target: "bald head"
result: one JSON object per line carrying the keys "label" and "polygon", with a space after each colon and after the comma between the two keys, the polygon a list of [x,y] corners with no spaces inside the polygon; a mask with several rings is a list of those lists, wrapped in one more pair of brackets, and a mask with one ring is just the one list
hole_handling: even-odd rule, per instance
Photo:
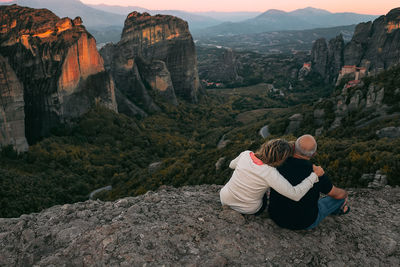
{"label": "bald head", "polygon": [[295,147],[295,153],[299,155],[304,156],[311,158],[313,156],[317,149],[317,144],[313,136],[309,135],[303,135],[296,140]]}

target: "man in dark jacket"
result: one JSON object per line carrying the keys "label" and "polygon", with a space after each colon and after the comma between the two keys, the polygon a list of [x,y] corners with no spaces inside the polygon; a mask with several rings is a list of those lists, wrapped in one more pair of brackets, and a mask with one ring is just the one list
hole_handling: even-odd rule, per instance
{"label": "man in dark jacket", "polygon": [[[278,225],[282,227],[295,230],[304,229],[311,229],[315,227],[327,216],[331,214],[344,214],[348,213],[350,209],[347,205],[347,191],[334,186],[325,174],[319,180],[300,201],[296,202],[289,199],[281,195],[271,188],[270,203],[268,209],[271,219]],[[313,171],[312,164],[310,160],[317,150],[317,144],[313,136],[309,135],[303,135],[296,140],[295,147],[295,151],[294,156],[287,159],[277,170],[294,186],[300,183]],[[320,200],[320,193],[328,195]]]}

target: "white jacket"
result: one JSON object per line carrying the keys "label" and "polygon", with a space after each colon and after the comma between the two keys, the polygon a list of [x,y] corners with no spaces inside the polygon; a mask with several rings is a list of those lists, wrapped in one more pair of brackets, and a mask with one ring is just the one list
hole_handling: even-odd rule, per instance
{"label": "white jacket", "polygon": [[243,151],[238,157],[231,161],[230,168],[235,169],[232,176],[226,185],[220,190],[220,198],[222,205],[227,205],[239,212],[245,214],[254,214],[261,208],[263,196],[268,188],[271,187],[280,194],[289,198],[295,201],[299,201],[313,186],[314,183],[318,182],[318,176],[313,172],[299,184],[295,186],[293,186],[279,173],[277,169],[268,165],[262,163],[259,159],[255,157],[254,153],[250,151]]}

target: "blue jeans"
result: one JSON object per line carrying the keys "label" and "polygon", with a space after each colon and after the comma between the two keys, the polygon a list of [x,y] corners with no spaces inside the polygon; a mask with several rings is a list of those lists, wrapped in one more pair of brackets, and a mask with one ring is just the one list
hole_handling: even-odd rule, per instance
{"label": "blue jeans", "polygon": [[318,210],[319,210],[317,218],[313,224],[306,228],[306,229],[310,229],[314,228],[326,217],[331,214],[337,214],[339,213],[341,208],[344,203],[345,199],[335,199],[328,196],[325,197],[318,200]]}

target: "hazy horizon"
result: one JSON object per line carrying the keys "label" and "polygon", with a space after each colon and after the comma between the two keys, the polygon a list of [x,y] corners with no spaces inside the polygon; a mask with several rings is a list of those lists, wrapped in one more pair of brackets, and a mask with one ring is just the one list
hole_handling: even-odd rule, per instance
{"label": "hazy horizon", "polygon": [[213,0],[204,0],[200,1],[188,0],[172,0],[168,1],[156,0],[151,1],[145,0],[89,0],[80,0],[87,4],[102,4],[111,5],[134,6],[138,6],[149,9],[168,9],[181,10],[193,12],[210,12],[214,11],[219,12],[264,12],[270,9],[277,9],[285,11],[291,11],[308,7],[323,9],[334,13],[339,12],[351,12],[375,15],[380,14],[385,14],[394,8],[400,6],[399,0],[383,0],[379,2],[379,6],[376,2],[368,2],[364,0],[355,0],[351,1],[345,0],[328,0],[324,1],[318,0],[299,1],[295,0],[270,1],[260,0],[250,0],[246,1],[224,0],[217,1]]}
{"label": "hazy horizon", "polygon": [[[191,0],[172,0],[168,1],[156,0],[151,1],[145,0],[80,0],[86,4],[100,4],[126,6],[136,6],[153,10],[179,10],[193,12],[264,12],[270,9],[276,9],[286,11],[290,11],[310,7],[327,10],[333,13],[342,12],[350,12],[375,15],[386,14],[392,9],[400,6],[399,0],[383,0],[378,3],[361,0],[355,0],[351,1],[345,0],[309,0],[305,1],[289,0],[276,1],[254,0],[242,1],[222,0],[218,1],[212,0],[195,1]],[[0,0],[0,2],[9,2],[12,0]],[[58,2],[63,0],[54,0]]]}

